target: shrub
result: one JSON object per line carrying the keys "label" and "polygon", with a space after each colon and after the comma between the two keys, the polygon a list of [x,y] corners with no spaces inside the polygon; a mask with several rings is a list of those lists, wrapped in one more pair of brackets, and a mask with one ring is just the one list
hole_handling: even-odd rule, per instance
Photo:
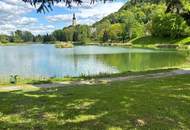
{"label": "shrub", "polygon": [[189,35],[190,34],[189,27],[183,18],[178,15],[169,13],[168,14],[156,15],[157,16],[153,17],[152,24],[152,34],[153,36],[166,37],[170,37],[174,38],[185,37]]}

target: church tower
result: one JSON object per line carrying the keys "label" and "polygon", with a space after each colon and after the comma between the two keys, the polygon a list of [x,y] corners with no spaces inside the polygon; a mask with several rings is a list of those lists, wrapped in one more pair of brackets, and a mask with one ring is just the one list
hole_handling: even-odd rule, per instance
{"label": "church tower", "polygon": [[76,19],[75,14],[74,12],[72,22],[72,26],[76,26]]}

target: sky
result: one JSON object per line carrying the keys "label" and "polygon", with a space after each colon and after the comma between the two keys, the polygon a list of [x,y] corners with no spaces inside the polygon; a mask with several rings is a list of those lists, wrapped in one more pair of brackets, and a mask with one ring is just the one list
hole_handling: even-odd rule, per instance
{"label": "sky", "polygon": [[31,6],[32,5],[22,2],[22,0],[0,0],[0,34],[9,34],[14,31],[17,30],[29,31],[33,33],[34,35],[51,33],[52,31],[71,25],[73,12],[74,14],[75,12],[77,20],[77,24],[86,24],[90,25],[100,20],[104,17],[118,10],[124,5],[125,1],[125,0],[122,1],[120,0],[112,2],[108,2],[104,3],[102,2],[98,2],[94,4],[90,4],[87,0],[83,4],[78,6],[74,5],[71,9],[66,7],[64,2],[59,3],[54,6],[52,11],[45,13],[37,13],[36,8]]}

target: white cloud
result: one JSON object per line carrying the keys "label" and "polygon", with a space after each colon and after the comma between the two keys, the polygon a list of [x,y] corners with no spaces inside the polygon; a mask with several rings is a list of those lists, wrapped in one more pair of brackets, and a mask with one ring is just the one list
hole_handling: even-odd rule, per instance
{"label": "white cloud", "polygon": [[28,4],[27,4],[23,2],[21,1],[23,0],[1,0],[0,3],[0,13],[7,14],[17,15],[25,13],[32,11],[32,9],[34,9],[33,7]]}
{"label": "white cloud", "polygon": [[123,3],[119,2],[110,2],[108,3],[102,3],[94,5],[94,7],[87,9],[83,9],[81,8],[77,14],[76,14],[81,22],[84,23],[86,21],[90,21],[86,23],[89,24],[91,24],[102,19],[104,17],[119,10],[123,5]]}
{"label": "white cloud", "polygon": [[43,34],[51,33],[52,31],[56,29],[53,25],[39,25],[23,27],[17,27],[13,25],[9,24],[3,24],[5,25],[0,25],[0,35],[1,33],[4,34],[11,34],[9,33],[13,32],[18,29],[24,31],[29,31],[33,33],[34,35]]}
{"label": "white cloud", "polygon": [[51,25],[41,25],[37,26],[33,26],[28,28],[23,28],[23,30],[32,32],[34,35],[43,34],[47,34],[48,32],[48,34],[52,32],[52,31],[56,29],[55,26]]}
{"label": "white cloud", "polygon": [[[122,2],[109,2],[105,4],[100,2],[94,4],[90,4],[89,0],[85,0],[83,4],[82,5],[78,5],[74,4],[72,9],[64,10],[62,15],[60,12],[55,12],[59,14],[58,15],[46,16],[44,20],[48,20],[49,23],[43,24],[44,21],[39,20],[37,17],[31,17],[26,15],[29,14],[35,11],[36,13],[36,9],[29,4],[24,3],[22,0],[0,0],[0,33],[7,34],[9,34],[17,29],[22,30],[30,31],[35,34],[43,34],[52,32],[53,30],[58,28],[57,24],[58,22],[62,23],[58,26],[66,26],[71,24],[72,17],[72,13],[70,12],[76,12],[77,22],[81,24],[91,24],[112,13],[118,10],[123,4]],[[56,7],[53,8],[59,7],[62,8],[67,8],[64,3],[58,3],[60,4],[55,4]],[[39,18],[43,20],[43,17]],[[54,24],[56,26],[54,26],[50,24]],[[41,14],[37,14],[35,15],[39,15]]]}
{"label": "white cloud", "polygon": [[15,23],[15,24],[23,26],[26,25],[31,25],[36,23],[39,21],[35,18],[29,17],[23,17],[21,18],[16,20]]}
{"label": "white cloud", "polygon": [[[83,4],[80,6],[76,8],[78,9],[73,9],[75,13],[79,23],[82,24],[91,24],[95,23],[95,22],[100,20],[104,17],[119,10],[123,5],[125,3],[119,2],[110,2],[104,3],[101,2],[93,4],[87,3]],[[48,16],[45,18],[50,22],[68,22],[72,20],[72,14],[61,14],[63,15],[58,14],[60,15]],[[65,6],[65,3],[60,3],[55,6],[67,8]]]}
{"label": "white cloud", "polygon": [[[39,22],[37,18],[30,17],[26,17],[25,14],[29,13],[35,10],[36,9],[29,4],[24,3],[22,0],[1,0],[0,3],[0,33],[5,34],[9,34],[14,31],[18,29],[21,30],[25,30],[35,32],[33,33],[38,32],[40,33],[40,30],[42,30],[42,28],[40,25],[40,29],[37,31],[37,29],[31,30],[31,28],[36,26],[37,27],[38,22]],[[44,28],[48,29],[45,27],[44,27]]]}
{"label": "white cloud", "polygon": [[14,25],[8,24],[3,24],[5,25],[0,25],[0,33],[5,34],[10,34],[8,33],[12,32],[12,30],[16,30],[16,27]]}
{"label": "white cloud", "polygon": [[25,14],[30,13],[33,11],[36,11],[36,9],[29,4],[22,2],[22,0],[1,0],[0,3],[0,34],[9,34],[14,31],[17,30],[29,31],[36,35],[39,34],[43,34],[52,32],[55,28],[54,26],[50,25],[45,25],[39,23],[41,22],[37,20],[39,19],[32,17],[26,17]]}
{"label": "white cloud", "polygon": [[29,17],[13,16],[9,15],[11,16],[3,17],[1,19],[1,15],[0,18],[0,33],[5,34],[9,34],[14,31],[19,29],[20,30],[24,30],[22,29],[28,27],[32,26],[36,26],[36,25],[38,22],[39,21],[35,18]]}
{"label": "white cloud", "polygon": [[67,14],[61,14],[63,15],[59,14],[61,15],[49,16],[47,16],[46,19],[50,22],[64,21],[70,21],[71,20],[71,16]]}

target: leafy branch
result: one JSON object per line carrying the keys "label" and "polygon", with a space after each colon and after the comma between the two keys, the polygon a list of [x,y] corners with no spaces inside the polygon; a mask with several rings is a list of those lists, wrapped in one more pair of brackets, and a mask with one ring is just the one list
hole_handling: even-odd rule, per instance
{"label": "leafy branch", "polygon": [[[36,7],[37,7],[38,4],[40,6],[37,8],[37,12],[41,13],[42,12],[48,12],[53,10],[52,7],[55,3],[64,2],[66,6],[70,8],[72,7],[72,3],[76,3],[77,5],[81,5],[83,2],[83,0],[23,0],[24,2],[29,3],[33,6]],[[94,4],[97,0],[89,0],[90,2],[90,4]],[[104,2],[109,1],[107,0],[100,0],[98,1],[102,1]],[[109,0],[110,1],[112,0]]]}

